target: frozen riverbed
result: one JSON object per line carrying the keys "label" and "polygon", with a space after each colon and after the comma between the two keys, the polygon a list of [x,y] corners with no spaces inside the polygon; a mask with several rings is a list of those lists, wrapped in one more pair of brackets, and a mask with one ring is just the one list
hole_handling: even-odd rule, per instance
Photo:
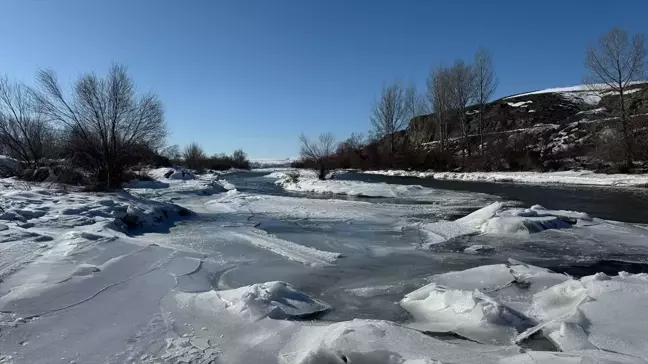
{"label": "frozen riverbed", "polygon": [[[416,186],[350,181],[316,182],[305,176],[300,187],[275,182],[282,176],[246,172],[175,180],[156,175],[159,183],[131,185],[130,193],[190,207],[197,215],[148,225],[126,233],[108,229],[92,214],[71,215],[96,219],[87,226],[66,227],[62,213],[52,213],[52,204],[39,202],[37,197],[3,197],[18,209],[51,208],[26,229],[19,220],[6,223],[11,246],[15,258],[26,257],[24,265],[7,274],[0,286],[0,363],[380,363],[572,363],[642,363],[646,353],[644,324],[648,317],[641,303],[648,292],[642,272],[648,271],[648,231],[644,226],[600,219],[585,212],[568,211],[537,200],[546,207],[525,205],[491,194]],[[104,202],[74,194],[56,201],[77,204],[79,211],[93,211]],[[631,304],[608,315],[598,305],[587,302],[613,300],[617,291]],[[53,236],[47,246],[38,245],[38,237],[20,237],[32,231]],[[615,342],[609,342],[614,329],[626,332]],[[47,231],[37,229],[44,223],[56,225]]]}

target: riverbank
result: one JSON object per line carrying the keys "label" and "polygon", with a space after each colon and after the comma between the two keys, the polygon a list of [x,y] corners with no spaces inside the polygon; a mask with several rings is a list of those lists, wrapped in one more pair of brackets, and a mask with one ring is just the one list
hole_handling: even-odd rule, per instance
{"label": "riverbank", "polygon": [[476,181],[485,182],[506,182],[534,184],[548,184],[584,185],[603,186],[632,187],[648,187],[648,174],[639,174],[635,175],[627,174],[605,174],[588,171],[535,172],[441,172],[429,171],[425,172],[398,170],[377,170],[375,171],[362,171],[362,173],[390,176],[424,178],[443,180]]}

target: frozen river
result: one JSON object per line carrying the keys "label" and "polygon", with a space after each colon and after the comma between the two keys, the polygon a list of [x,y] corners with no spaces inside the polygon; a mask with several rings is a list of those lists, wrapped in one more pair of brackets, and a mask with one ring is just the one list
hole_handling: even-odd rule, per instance
{"label": "frozen river", "polygon": [[[157,180],[134,183],[128,194],[86,194],[44,190],[3,192],[7,221],[0,234],[0,364],[89,363],[174,363],[391,364],[448,363],[643,363],[648,353],[648,275],[638,273],[648,272],[648,206],[646,190],[449,182],[345,173],[329,181],[317,181],[304,172],[299,176],[257,171],[203,176],[187,180],[164,179],[165,169],[150,171]],[[127,214],[129,222],[142,227],[125,234],[115,227],[114,216]],[[193,216],[176,217],[178,207],[165,203],[170,201],[197,212]]]}
{"label": "frozen river", "polygon": [[[512,259],[580,276],[602,271],[613,274],[621,270],[637,273],[648,272],[648,246],[617,244],[618,235],[593,234],[565,229],[549,229],[536,234],[510,235],[466,234],[440,244],[427,246],[418,225],[431,220],[447,219],[453,220],[495,201],[509,201],[514,205],[529,206],[539,203],[548,208],[598,212],[606,218],[623,221],[648,222],[648,190],[550,186],[537,186],[447,181],[426,181],[419,179],[353,174],[340,175],[337,179],[405,185],[421,185],[434,189],[442,198],[364,197],[287,191],[274,183],[275,179],[266,177],[268,172],[246,172],[227,175],[226,179],[243,195],[211,204],[213,197],[201,198],[201,202],[210,201],[197,217],[177,223],[168,234],[149,234],[144,238],[192,249],[223,262],[226,268],[212,279],[212,285],[219,289],[238,287],[264,281],[284,281],[331,304],[335,308],[320,318],[333,321],[368,318],[407,322],[411,316],[396,303],[405,294],[422,285],[433,274],[462,270],[482,265],[504,263]],[[340,253],[340,258],[330,265],[304,264],[268,250],[263,241],[266,235],[321,251]],[[495,250],[487,254],[465,254],[464,249],[473,245],[490,245]],[[249,244],[250,235],[258,236],[259,244]]]}

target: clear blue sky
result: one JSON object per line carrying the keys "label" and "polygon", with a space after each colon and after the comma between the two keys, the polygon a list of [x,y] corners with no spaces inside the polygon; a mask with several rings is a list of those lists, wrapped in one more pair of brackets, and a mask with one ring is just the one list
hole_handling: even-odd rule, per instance
{"label": "clear blue sky", "polygon": [[140,90],[157,92],[164,102],[172,143],[182,145],[196,140],[209,152],[229,152],[241,147],[253,158],[275,158],[297,156],[300,132],[311,135],[330,130],[340,139],[355,131],[368,131],[370,106],[384,82],[398,80],[423,86],[430,66],[449,63],[458,58],[470,59],[479,45],[492,49],[500,81],[499,96],[535,89],[580,84],[583,74],[583,56],[586,45],[615,25],[633,32],[645,32],[647,27],[648,0],[628,0],[616,2],[608,0],[482,1],[380,0],[236,0],[1,0],[0,8],[0,73],[31,83],[38,68],[54,68],[66,84],[86,70],[102,73],[114,62],[126,63]]}

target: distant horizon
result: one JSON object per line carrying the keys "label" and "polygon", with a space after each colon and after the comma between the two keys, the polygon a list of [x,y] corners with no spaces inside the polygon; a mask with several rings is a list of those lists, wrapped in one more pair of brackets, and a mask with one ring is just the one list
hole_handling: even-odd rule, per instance
{"label": "distant horizon", "polygon": [[352,2],[337,0],[322,2],[284,1],[279,4],[258,0],[242,2],[233,0],[218,1],[194,0],[191,4],[157,0],[90,2],[77,0],[43,1],[7,0],[0,14],[0,31],[7,36],[3,40],[3,55],[0,59],[0,74],[32,85],[37,69],[52,68],[66,87],[80,74],[91,72],[104,75],[112,63],[125,64],[140,91],[154,91],[163,101],[170,134],[169,142],[183,147],[191,142],[199,143],[208,154],[228,153],[242,148],[251,159],[283,159],[299,157],[299,135],[315,136],[325,132],[332,132],[337,140],[344,140],[353,132],[369,133],[371,105],[385,83],[398,81],[424,92],[429,69],[461,59],[471,62],[476,50],[484,46],[492,52],[495,70],[500,82],[493,99],[549,88],[583,84],[585,49],[613,27],[621,27],[631,34],[647,33],[648,2],[629,0],[622,6],[611,6],[603,0],[547,1],[538,6],[503,0],[494,5],[475,0],[456,2],[400,2],[359,0]]}

